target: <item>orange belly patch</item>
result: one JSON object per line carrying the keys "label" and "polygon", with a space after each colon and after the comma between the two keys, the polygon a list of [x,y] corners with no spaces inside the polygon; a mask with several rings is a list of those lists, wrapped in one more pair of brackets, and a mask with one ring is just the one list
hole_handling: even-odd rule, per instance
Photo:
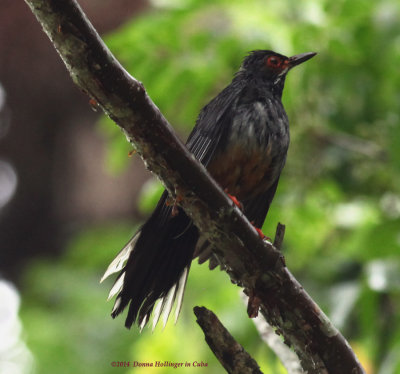
{"label": "orange belly patch", "polygon": [[227,149],[216,157],[209,165],[208,170],[217,182],[232,195],[236,196],[240,200],[247,199],[257,195],[268,188],[272,183],[270,147],[262,151],[259,149],[252,149],[254,150],[245,149],[241,146],[234,146]]}

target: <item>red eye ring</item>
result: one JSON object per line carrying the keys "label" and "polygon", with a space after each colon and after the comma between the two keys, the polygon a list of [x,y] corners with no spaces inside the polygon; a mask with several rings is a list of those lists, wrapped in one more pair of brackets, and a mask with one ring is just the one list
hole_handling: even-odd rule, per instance
{"label": "red eye ring", "polygon": [[276,68],[277,67],[281,64],[281,59],[275,56],[269,56],[267,60],[267,65],[270,67]]}

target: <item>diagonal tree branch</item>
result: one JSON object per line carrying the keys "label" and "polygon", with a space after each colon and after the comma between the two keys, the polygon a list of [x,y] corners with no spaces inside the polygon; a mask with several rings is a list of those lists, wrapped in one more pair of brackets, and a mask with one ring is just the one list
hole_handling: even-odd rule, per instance
{"label": "diagonal tree branch", "polygon": [[256,374],[262,374],[262,373],[257,363],[232,336],[229,332],[222,324],[214,313],[204,307],[199,307],[194,307],[194,312],[197,318],[197,322],[200,326],[204,333],[206,342],[222,365],[226,369],[228,373],[235,374],[251,373]]}
{"label": "diagonal tree branch", "polygon": [[123,131],[128,139],[135,147],[149,169],[159,177],[172,196],[181,196],[180,205],[214,246],[217,253],[222,259],[232,280],[242,286],[247,293],[257,297],[260,301],[261,310],[265,318],[297,353],[304,369],[310,373],[355,374],[364,372],[357,359],[343,336],[339,333],[288,270],[279,251],[270,244],[260,240],[253,227],[212,179],[201,164],[197,162],[175,135],[170,125],[148,96],[142,84],[128,74],[109,51],[81,10],[75,0],[25,0],[59,53],[76,84],[110,116]]}

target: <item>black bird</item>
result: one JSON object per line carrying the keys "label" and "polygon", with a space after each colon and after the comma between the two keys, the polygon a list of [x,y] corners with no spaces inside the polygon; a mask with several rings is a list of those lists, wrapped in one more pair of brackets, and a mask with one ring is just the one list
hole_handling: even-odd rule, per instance
{"label": "black bird", "polygon": [[[262,226],[275,193],[280,175],[285,163],[289,144],[289,124],[281,99],[286,75],[291,68],[313,57],[316,53],[311,52],[288,57],[269,50],[257,50],[249,53],[230,84],[201,110],[195,126],[187,141],[187,147],[206,168],[223,189],[243,203],[245,216],[257,227]],[[153,214],[121,251],[110,265],[102,279],[116,272],[120,272],[112,289],[109,298],[118,293],[112,313],[113,319],[129,305],[125,326],[129,328],[135,322],[142,328],[146,325],[157,301],[153,325],[155,326],[162,312],[165,324],[175,299],[177,299],[176,318],[179,314],[186,282],[191,263],[200,234],[197,228],[181,208],[168,205],[168,192],[165,190]]]}

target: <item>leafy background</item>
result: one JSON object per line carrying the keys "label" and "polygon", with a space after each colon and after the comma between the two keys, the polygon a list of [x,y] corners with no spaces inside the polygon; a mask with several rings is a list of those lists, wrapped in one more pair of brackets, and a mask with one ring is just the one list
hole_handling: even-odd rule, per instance
{"label": "leafy background", "polygon": [[[365,0],[243,1],[157,0],[150,10],[104,38],[107,44],[126,68],[143,83],[154,101],[184,139],[192,127],[200,109],[229,82],[244,55],[251,49],[272,49],[287,55],[310,51],[318,52],[317,57],[289,73],[283,99],[291,124],[291,144],[287,164],[263,231],[272,235],[278,221],[287,226],[284,248],[287,265],[351,343],[368,373],[390,374],[400,372],[400,262],[399,258],[400,236],[400,131],[398,110],[400,78],[400,3],[396,0],[369,1]],[[207,372],[218,373],[223,371],[205,343],[192,311],[194,305],[203,305],[214,310],[236,338],[256,359],[265,373],[285,373],[284,369],[266,346],[261,343],[239,297],[239,288],[231,284],[226,274],[193,264],[181,316],[176,326],[170,321],[164,331],[159,326],[153,334],[147,329],[140,335],[123,327],[123,317],[113,321],[109,318],[111,304],[104,300],[112,282],[99,286],[98,281],[106,265],[132,234],[143,218],[138,218],[137,222],[116,220],[99,225],[88,225],[70,238],[62,257],[56,260],[40,258],[31,263],[23,279],[21,290],[22,304],[20,312],[27,344],[33,355],[36,373],[71,373],[150,372],[148,368],[111,368],[111,361],[153,361],[201,362],[208,363]],[[107,172],[119,173],[129,167],[129,145],[114,124],[104,117],[97,128],[108,140]],[[143,186],[138,204],[142,215],[149,214],[162,189],[153,178]],[[188,370],[156,368],[158,373]]]}

